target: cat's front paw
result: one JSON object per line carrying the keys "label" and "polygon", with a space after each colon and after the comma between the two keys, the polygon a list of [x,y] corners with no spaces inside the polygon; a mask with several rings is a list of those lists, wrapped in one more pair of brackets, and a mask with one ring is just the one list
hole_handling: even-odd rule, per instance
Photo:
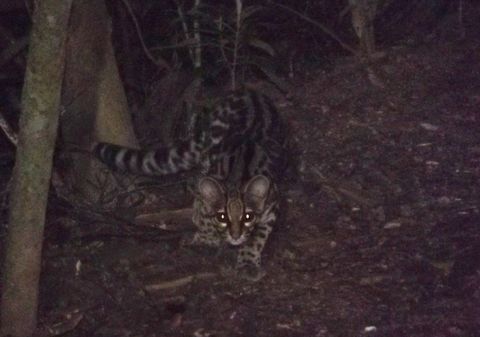
{"label": "cat's front paw", "polygon": [[256,282],[262,279],[266,274],[266,272],[259,266],[250,263],[237,267],[237,273],[238,277],[245,279],[252,282]]}

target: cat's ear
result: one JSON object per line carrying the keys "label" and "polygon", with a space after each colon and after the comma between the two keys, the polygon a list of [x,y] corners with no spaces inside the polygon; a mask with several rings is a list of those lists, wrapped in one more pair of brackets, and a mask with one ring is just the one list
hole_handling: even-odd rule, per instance
{"label": "cat's ear", "polygon": [[203,201],[212,206],[220,207],[225,200],[225,192],[223,187],[218,181],[213,178],[209,177],[204,177],[199,180],[198,187],[198,191]]}
{"label": "cat's ear", "polygon": [[246,205],[255,209],[259,211],[263,210],[266,200],[268,196],[271,184],[269,179],[263,175],[258,175],[251,178],[247,183],[244,188],[244,197]]}

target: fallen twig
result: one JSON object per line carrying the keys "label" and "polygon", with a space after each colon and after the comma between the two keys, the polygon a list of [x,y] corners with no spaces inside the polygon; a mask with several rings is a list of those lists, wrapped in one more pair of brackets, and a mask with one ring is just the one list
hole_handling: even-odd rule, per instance
{"label": "fallen twig", "polygon": [[318,181],[326,191],[333,194],[337,200],[340,199],[340,194],[364,206],[373,207],[377,202],[374,198],[367,196],[363,193],[349,184],[345,182],[341,182],[335,181],[326,177],[316,166],[312,170],[316,175],[318,177]]}
{"label": "fallen twig", "polygon": [[135,217],[134,222],[141,225],[152,227],[159,227],[165,229],[167,223],[172,221],[180,223],[186,222],[190,222],[193,212],[193,208],[183,208],[185,209],[170,210],[166,210],[154,213],[142,214]]}
{"label": "fallen twig", "polygon": [[188,284],[195,280],[208,279],[218,275],[215,273],[204,272],[206,273],[200,273],[188,276],[173,280],[167,281],[151,284],[146,285],[145,288],[148,291],[154,291],[180,287]]}

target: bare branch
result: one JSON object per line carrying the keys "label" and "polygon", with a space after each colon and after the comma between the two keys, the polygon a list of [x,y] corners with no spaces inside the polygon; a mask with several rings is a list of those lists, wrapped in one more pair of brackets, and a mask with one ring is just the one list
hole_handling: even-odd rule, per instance
{"label": "bare branch", "polygon": [[6,136],[13,145],[17,146],[18,140],[18,136],[16,132],[14,131],[13,130],[8,122],[0,111],[0,127]]}
{"label": "bare branch", "polygon": [[163,68],[170,70],[171,67],[168,64],[163,58],[159,57],[156,58],[151,54],[146,45],[143,38],[140,26],[139,27],[138,21],[132,9],[128,0],[122,0],[122,1],[130,15],[135,26],[136,31],[143,49],[147,58],[151,60],[154,64]]}
{"label": "bare branch", "polygon": [[349,45],[341,40],[340,37],[328,28],[322,24],[303,14],[287,6],[281,4],[275,3],[273,3],[274,5],[283,9],[300,17],[304,20],[310,23],[319,28],[325,33],[340,44],[343,48],[347,50],[356,56],[359,56],[358,52],[353,48]]}
{"label": "bare branch", "polygon": [[[189,41],[190,40],[195,40],[189,33],[188,27],[184,13],[182,8],[179,2],[175,1],[176,7],[177,5],[177,10],[180,20],[182,28],[184,32],[185,38],[185,40]],[[194,58],[191,46],[188,49],[189,54],[192,61],[193,62],[195,61]],[[193,42],[192,45],[193,47]]]}
{"label": "bare branch", "polygon": [[0,67],[4,65],[4,64],[8,62],[24,49],[28,44],[28,37],[23,37],[18,40],[14,42],[7,48],[3,50],[0,54]]}

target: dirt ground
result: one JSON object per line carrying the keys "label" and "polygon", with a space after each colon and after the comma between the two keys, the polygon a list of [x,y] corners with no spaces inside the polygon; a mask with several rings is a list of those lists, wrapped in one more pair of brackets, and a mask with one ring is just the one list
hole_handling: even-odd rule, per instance
{"label": "dirt ground", "polygon": [[266,249],[264,258],[265,278],[253,283],[230,276],[221,271],[228,267],[228,252],[192,251],[182,247],[174,224],[155,229],[123,225],[113,220],[99,229],[95,224],[82,223],[82,236],[72,234],[65,218],[59,219],[52,211],[47,228],[41,291],[40,323],[45,332],[67,336],[210,336],[223,337],[246,336],[350,337],[366,336],[453,337],[480,336],[480,229],[479,225],[480,131],[480,43],[455,41],[416,46],[404,46],[388,49],[367,67],[349,58],[339,59],[325,70],[308,70],[305,78],[297,81],[291,99],[278,98],[278,108],[290,125],[295,145],[293,160],[298,164],[298,180],[288,180],[283,188],[287,207],[284,223],[279,224]]}

